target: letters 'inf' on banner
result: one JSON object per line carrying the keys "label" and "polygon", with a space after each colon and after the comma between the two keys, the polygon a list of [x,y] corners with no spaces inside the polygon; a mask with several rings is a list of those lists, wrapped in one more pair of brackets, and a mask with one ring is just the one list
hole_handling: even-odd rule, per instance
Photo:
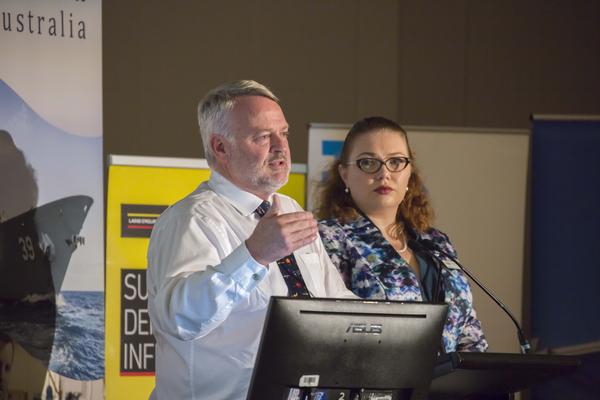
{"label": "letters 'inf' on banner", "polygon": [[[210,171],[205,160],[149,157],[111,156],[109,168],[107,205],[106,292],[106,334],[105,338],[106,368],[106,398],[112,400],[119,399],[136,400],[147,399],[154,386],[155,360],[155,343],[151,328],[147,307],[146,268],[146,257],[150,234],[157,219],[165,209],[197,188],[200,183],[209,179]],[[294,164],[288,183],[279,191],[292,197],[304,208],[305,190],[305,166]]]}

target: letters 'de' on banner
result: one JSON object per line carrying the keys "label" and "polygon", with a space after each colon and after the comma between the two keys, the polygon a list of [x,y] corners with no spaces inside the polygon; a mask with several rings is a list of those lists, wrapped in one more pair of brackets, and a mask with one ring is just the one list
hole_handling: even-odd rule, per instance
{"label": "letters 'de' on banner", "polygon": [[[147,308],[146,259],[149,240],[155,221],[166,208],[195,190],[200,183],[209,179],[210,173],[206,160],[145,157],[111,156],[109,169],[107,207],[106,290],[106,331],[105,342],[106,364],[106,398],[110,400],[121,399],[147,399],[154,386],[155,360],[155,344]],[[292,197],[304,207],[305,180],[304,165],[293,165],[288,184],[279,191]]]}

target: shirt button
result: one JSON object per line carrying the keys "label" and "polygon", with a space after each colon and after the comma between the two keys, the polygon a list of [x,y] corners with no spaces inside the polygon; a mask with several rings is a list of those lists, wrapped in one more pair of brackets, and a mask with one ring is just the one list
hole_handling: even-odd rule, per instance
{"label": "shirt button", "polygon": [[255,274],[252,274],[252,278],[254,281],[258,281],[260,278],[258,274],[257,273],[253,273]]}

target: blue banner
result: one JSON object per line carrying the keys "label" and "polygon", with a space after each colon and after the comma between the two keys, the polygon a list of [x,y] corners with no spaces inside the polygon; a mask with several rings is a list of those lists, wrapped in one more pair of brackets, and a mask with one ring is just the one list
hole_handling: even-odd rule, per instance
{"label": "blue banner", "polygon": [[[532,336],[539,339],[539,348],[560,351],[566,347],[583,345],[600,341],[600,211],[600,119],[549,118],[534,119],[532,138]],[[585,381],[598,383],[598,375],[593,379],[579,377],[580,398],[596,398],[598,389],[593,389],[593,385],[586,387]],[[534,391],[536,398],[558,398],[560,382],[556,382]],[[590,370],[589,361],[582,367],[582,372]],[[592,353],[584,358],[599,360]]]}

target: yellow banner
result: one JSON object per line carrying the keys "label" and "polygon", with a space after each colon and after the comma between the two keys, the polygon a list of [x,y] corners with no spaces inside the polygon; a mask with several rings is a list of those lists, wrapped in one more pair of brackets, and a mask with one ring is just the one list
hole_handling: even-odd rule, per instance
{"label": "yellow banner", "polygon": [[[155,220],[165,208],[189,194],[202,182],[209,178],[210,172],[207,168],[191,168],[111,165],[109,169],[108,186],[106,236],[106,297],[105,359],[106,399],[147,400],[154,385],[154,339],[151,332],[147,310],[147,294],[145,276],[147,247],[151,230]],[[306,178],[304,173],[291,173],[288,184],[279,191],[292,197],[304,208]],[[142,162],[146,166],[152,162]]]}

